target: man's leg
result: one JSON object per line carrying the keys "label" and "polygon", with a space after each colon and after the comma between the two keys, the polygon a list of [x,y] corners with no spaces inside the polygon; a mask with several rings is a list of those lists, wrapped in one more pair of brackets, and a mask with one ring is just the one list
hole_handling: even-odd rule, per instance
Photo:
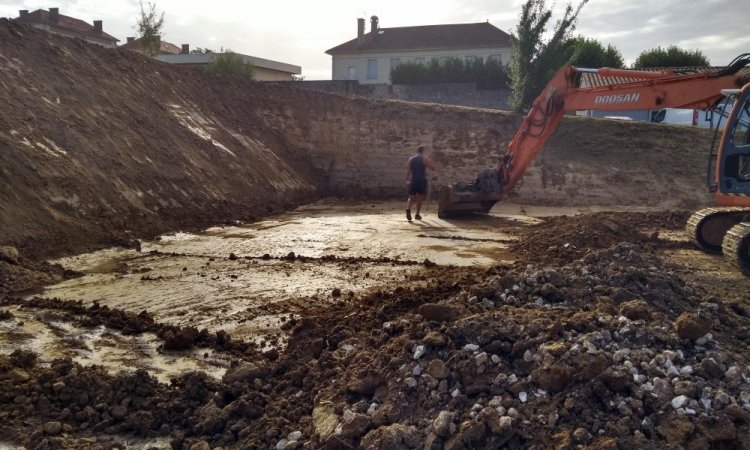
{"label": "man's leg", "polygon": [[420,213],[424,196],[421,194],[416,194],[416,213],[415,217],[417,220],[421,219]]}
{"label": "man's leg", "polygon": [[407,200],[406,216],[408,221],[410,221],[412,220],[411,213],[411,208],[413,201],[413,196],[410,194]]}

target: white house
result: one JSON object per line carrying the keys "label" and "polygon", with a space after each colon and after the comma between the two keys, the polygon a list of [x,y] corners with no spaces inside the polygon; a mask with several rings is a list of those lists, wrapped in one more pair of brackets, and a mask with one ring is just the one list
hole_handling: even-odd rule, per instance
{"label": "white house", "polygon": [[390,69],[403,62],[425,63],[434,58],[445,60],[452,58],[459,58],[465,61],[471,61],[480,58],[487,60],[496,59],[507,65],[511,52],[511,36],[488,22],[385,28],[379,28],[378,16],[372,16],[370,32],[365,34],[365,20],[361,18],[357,19],[357,37],[326,51],[332,58],[332,80],[357,80],[363,84],[390,83]]}

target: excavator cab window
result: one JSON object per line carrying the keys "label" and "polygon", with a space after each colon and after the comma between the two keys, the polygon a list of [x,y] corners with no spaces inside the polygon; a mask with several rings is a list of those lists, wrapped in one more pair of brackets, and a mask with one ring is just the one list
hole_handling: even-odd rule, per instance
{"label": "excavator cab window", "polygon": [[737,121],[732,132],[729,145],[731,149],[726,156],[723,171],[724,181],[723,183],[730,192],[746,192],[750,183],[750,98],[746,97],[738,112]]}

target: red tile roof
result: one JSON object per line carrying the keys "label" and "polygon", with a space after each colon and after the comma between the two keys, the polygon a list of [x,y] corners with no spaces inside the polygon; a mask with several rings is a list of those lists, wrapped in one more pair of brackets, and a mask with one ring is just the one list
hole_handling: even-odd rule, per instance
{"label": "red tile roof", "polygon": [[382,28],[374,32],[367,33],[361,38],[355,38],[347,42],[327,50],[327,54],[355,53],[377,51],[444,49],[511,47],[511,36],[488,22],[480,23],[435,25],[386,28]]}
{"label": "red tile roof", "polygon": [[[182,53],[182,49],[176,45],[165,41],[160,41],[159,54],[169,54],[176,55]],[[141,42],[142,38],[139,38],[118,47],[121,48],[143,53],[143,46]]]}
{"label": "red tile roof", "polygon": [[58,28],[80,33],[85,35],[115,42],[120,40],[104,32],[98,32],[93,25],[78,19],[60,14],[57,15],[58,19],[53,21],[50,17],[50,12],[40,9],[24,15],[24,16],[15,18],[16,22],[31,24],[43,24]]}

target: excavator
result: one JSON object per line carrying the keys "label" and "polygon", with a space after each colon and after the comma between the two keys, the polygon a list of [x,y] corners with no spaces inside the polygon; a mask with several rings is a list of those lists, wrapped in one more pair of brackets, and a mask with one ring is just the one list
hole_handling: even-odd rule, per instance
{"label": "excavator", "polygon": [[591,69],[567,66],[558,71],[534,102],[495,170],[484,170],[474,183],[443,186],[438,193],[438,217],[446,217],[460,213],[488,213],[495,203],[507,197],[513,190],[548,138],[553,134],[566,112],[585,110],[623,111],[678,108],[716,111],[726,121],[715,129],[709,158],[707,182],[710,192],[715,193],[716,207],[701,209],[691,216],[686,225],[687,236],[700,248],[710,253],[721,253],[744,273],[750,276],[750,69],[750,52],[736,57],[727,67],[653,70],[638,70],[605,68]]}

